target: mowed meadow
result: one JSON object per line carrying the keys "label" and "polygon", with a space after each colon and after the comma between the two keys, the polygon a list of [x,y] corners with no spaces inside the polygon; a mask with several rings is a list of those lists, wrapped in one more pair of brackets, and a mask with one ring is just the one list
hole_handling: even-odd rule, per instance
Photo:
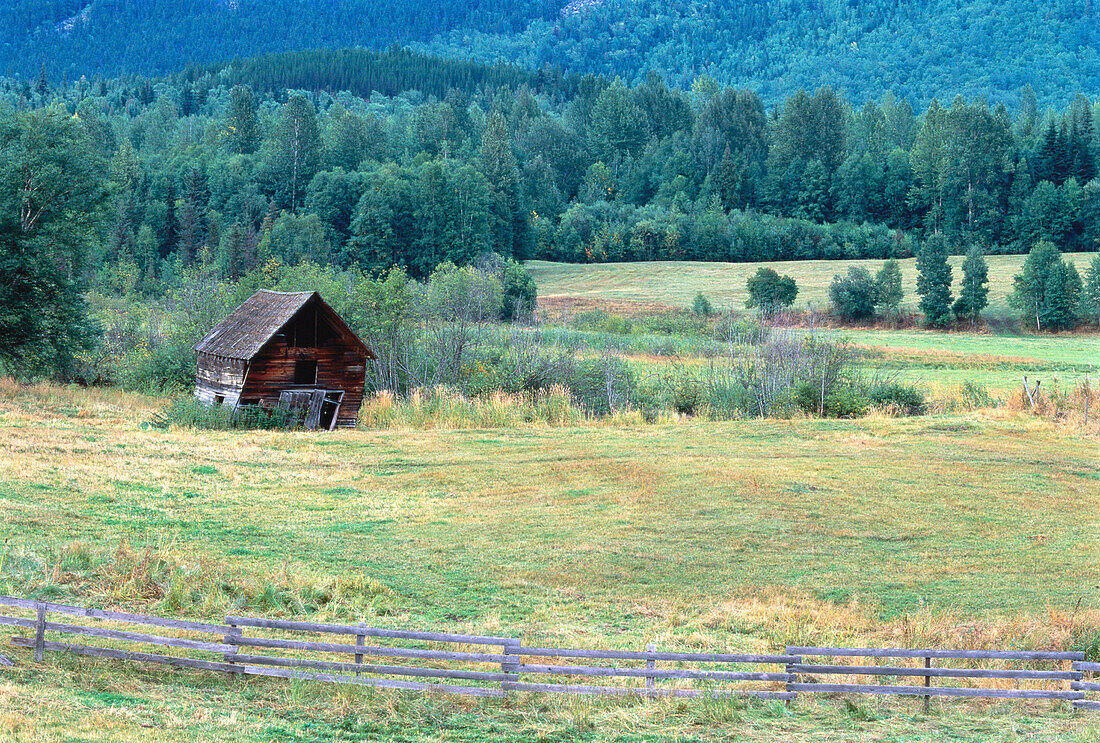
{"label": "mowed meadow", "polygon": [[[540,301],[552,307],[568,306],[572,302],[582,306],[603,303],[635,303],[639,305],[662,305],[689,308],[697,292],[705,293],[718,310],[743,310],[747,297],[746,280],[763,266],[793,277],[800,288],[794,308],[815,308],[820,311],[828,305],[828,290],[834,275],[846,273],[851,266],[864,267],[873,274],[881,268],[884,260],[811,260],[762,263],[738,263],[675,261],[589,264],[559,263],[529,260],[526,264],[539,288]],[[1013,278],[1020,270],[1026,255],[991,255],[986,257],[989,268],[990,291],[988,313],[1004,315],[1011,311],[1007,301],[1013,287]],[[916,258],[900,260],[905,296],[903,307],[916,308]],[[1066,253],[1065,258],[1073,263],[1083,276],[1096,253]],[[956,296],[961,285],[962,255],[950,258],[953,269]]]}
{"label": "mowed meadow", "polygon": [[[192,617],[240,613],[522,635],[532,641],[604,647],[765,651],[793,643],[1038,648],[1087,647],[1100,641],[1100,442],[1063,425],[1002,410],[954,416],[624,425],[532,426],[476,430],[360,430],[331,433],[162,430],[142,426],[164,401],[120,392],[0,383],[0,592]],[[42,670],[18,656],[22,667],[0,678],[0,739],[75,740],[93,723],[117,731],[116,739],[265,740],[605,740],[814,739],[939,740],[949,730],[957,740],[1093,740],[1099,721],[1050,704],[940,705],[926,718],[907,700],[748,707],[653,701],[529,700],[515,706],[352,691],[273,681],[239,682],[196,673],[54,659]]]}
{"label": "mowed meadow", "polygon": [[[1100,370],[1100,335],[1088,327],[1074,333],[1032,334],[1024,322],[1023,332],[996,332],[987,328],[944,331],[879,327],[837,327],[829,332],[858,348],[867,374],[890,374],[937,394],[951,394],[966,382],[980,385],[1001,398],[1021,389],[1023,376],[1042,381],[1048,388],[1075,384]],[[794,278],[800,290],[793,309],[818,311],[817,321],[827,326],[833,319],[825,314],[829,304],[828,291],[833,275],[846,273],[849,267],[860,266],[875,274],[883,264],[882,260],[825,260],[766,263],[658,262],[592,264],[588,265],[531,261],[526,264],[539,286],[540,306],[554,320],[578,318],[593,310],[630,318],[689,309],[696,294],[702,292],[718,311],[745,312],[746,280],[764,266]],[[985,314],[997,327],[1016,312],[1007,304],[1015,275],[1020,271],[1025,256],[1017,255],[989,255],[989,306]],[[917,310],[915,258],[900,262],[904,291],[903,310]],[[1083,275],[1096,253],[1066,254]],[[962,256],[952,256],[956,295],[959,291]],[[691,358],[699,354],[673,352],[684,363],[710,363],[706,358]]]}

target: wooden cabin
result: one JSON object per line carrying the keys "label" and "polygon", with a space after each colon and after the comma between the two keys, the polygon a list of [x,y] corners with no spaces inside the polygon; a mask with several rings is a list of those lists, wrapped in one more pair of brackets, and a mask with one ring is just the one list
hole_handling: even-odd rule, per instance
{"label": "wooden cabin", "polygon": [[355,427],[364,392],[366,361],[376,357],[338,315],[314,292],[287,293],[261,290],[244,302],[193,348],[198,354],[195,396],[205,403],[237,406],[252,405],[273,407],[281,403],[304,411],[306,428]]}

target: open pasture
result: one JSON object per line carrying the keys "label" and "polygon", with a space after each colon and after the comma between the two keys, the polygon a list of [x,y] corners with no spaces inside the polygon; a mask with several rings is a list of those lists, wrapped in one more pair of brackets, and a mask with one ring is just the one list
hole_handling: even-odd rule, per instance
{"label": "open pasture", "polygon": [[[794,278],[799,288],[795,308],[823,307],[828,304],[828,289],[834,275],[846,273],[850,266],[862,266],[873,274],[881,268],[883,260],[815,260],[766,263],[736,263],[673,261],[591,264],[574,264],[532,261],[526,264],[538,286],[540,299],[558,306],[570,301],[657,304],[683,308],[690,307],[695,294],[702,291],[718,309],[742,309],[747,298],[746,280],[761,267],[768,267]],[[988,255],[990,287],[988,314],[1006,314],[1011,312],[1006,300],[1013,287],[1013,277],[1019,272],[1025,255]],[[903,307],[916,307],[916,258],[900,260],[905,296]],[[1066,254],[1083,274],[1096,253]],[[950,258],[954,269],[956,295],[961,284],[961,255]]]}
{"label": "open pasture", "polygon": [[[542,640],[638,649],[649,642],[686,649],[757,652],[792,644],[854,643],[1042,648],[1089,645],[1100,631],[1100,442],[1035,418],[983,415],[897,419],[763,421],[623,427],[609,424],[452,431],[348,431],[331,434],[143,429],[142,425],[162,401],[107,391],[2,385],[0,395],[0,513],[5,537],[0,558],[0,593],[34,594],[200,618],[228,611],[487,632],[511,631]],[[562,740],[657,740],[668,729],[691,741],[733,731],[747,739],[785,734],[795,740],[839,726],[843,739],[933,740],[947,721],[911,718],[873,702],[852,720],[833,702],[792,716],[767,708],[725,711],[710,725],[704,710],[659,703],[553,703],[542,712],[468,709],[423,701],[341,701],[340,693],[262,683],[242,684],[183,673],[190,684],[168,708],[186,733],[215,741],[224,709],[252,696],[258,701],[242,716],[251,730],[272,732],[272,708],[295,710],[282,730],[289,741],[320,716],[362,719],[377,739],[392,739],[394,721],[407,720],[407,740],[430,740],[411,728],[440,725],[455,741],[487,736],[509,716],[523,718],[509,727]],[[45,715],[55,732],[111,695],[126,696],[120,706],[153,709],[176,677],[153,670],[106,670],[89,697],[89,678],[64,663],[47,671],[26,670],[0,689],[14,715]],[[1038,726],[1004,706],[967,719],[963,740],[988,740],[1009,728],[1024,734],[1094,735],[1094,720],[1060,718],[1048,706]],[[15,723],[0,716],[0,741]],[[220,703],[205,702],[202,689],[210,686]],[[201,720],[202,705],[221,709]],[[627,723],[636,737],[618,737]]]}

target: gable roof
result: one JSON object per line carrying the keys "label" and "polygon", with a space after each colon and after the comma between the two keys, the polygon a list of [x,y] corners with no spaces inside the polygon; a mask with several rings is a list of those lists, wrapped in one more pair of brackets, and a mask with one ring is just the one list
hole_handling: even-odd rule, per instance
{"label": "gable roof", "polygon": [[250,360],[300,311],[312,301],[316,301],[338,331],[347,336],[364,349],[370,359],[375,357],[347,325],[321,298],[317,292],[278,292],[267,290],[260,290],[231,312],[229,316],[209,332],[193,349],[198,352],[231,359]]}

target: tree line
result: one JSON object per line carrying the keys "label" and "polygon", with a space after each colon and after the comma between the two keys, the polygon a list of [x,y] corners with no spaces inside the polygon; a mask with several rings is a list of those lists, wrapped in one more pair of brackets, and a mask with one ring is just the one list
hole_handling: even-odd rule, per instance
{"label": "tree line", "polygon": [[[1042,240],[1027,255],[1020,273],[1015,276],[1008,303],[1019,312],[1024,327],[1033,325],[1036,331],[1072,329],[1083,323],[1100,323],[1100,253],[1094,257],[1083,278],[1073,262],[1066,260],[1052,243]],[[945,241],[937,234],[922,244],[916,259],[918,306],[924,326],[944,329],[956,324],[975,326],[980,321],[982,312],[988,306],[989,268],[982,248],[975,246],[968,251],[961,265],[962,282],[958,296],[953,295],[954,276]],[[842,320],[860,322],[879,320],[894,321],[899,320],[904,293],[900,266],[896,258],[887,259],[875,275],[862,266],[851,266],[845,274],[835,274],[828,289],[831,311]],[[793,277],[781,275],[772,268],[763,267],[747,280],[747,308],[756,308],[765,316],[792,306],[799,290]],[[698,315],[710,315],[713,311],[708,299],[700,293],[695,299],[692,310]]]}
{"label": "tree line", "polygon": [[[95,267],[140,290],[157,292],[206,248],[232,276],[272,255],[288,261],[304,258],[372,269],[401,265],[420,275],[443,259],[462,263],[486,249],[509,257],[575,261],[683,259],[747,261],[825,258],[911,257],[928,236],[941,235],[950,251],[1025,252],[1044,239],[1064,251],[1094,250],[1100,237],[1100,180],[1096,179],[1098,144],[1094,105],[1082,95],[1063,111],[1040,111],[1032,95],[1015,111],[957,98],[945,107],[934,101],[922,113],[889,95],[855,109],[830,88],[799,92],[769,110],[756,94],[699,77],[688,91],[670,88],[655,74],[636,87],[603,77],[507,80],[488,68],[411,57],[396,50],[369,56],[358,91],[414,84],[438,92],[431,79],[456,83],[440,96],[413,88],[394,95],[286,90],[275,83],[294,79],[319,87],[342,55],[321,52],[270,57],[161,80],[130,78],[52,86],[46,79],[0,82],[12,114],[50,107],[78,117],[94,151],[108,163],[102,179],[114,197]],[[244,83],[250,75],[277,89],[268,93]]]}
{"label": "tree line", "polygon": [[[76,287],[129,296],[163,296],[200,262],[231,281],[275,261],[284,266],[306,261],[376,273],[397,266],[422,279],[443,261],[465,266],[487,252],[518,261],[534,258],[573,261],[687,259],[747,261],[828,258],[901,258],[917,254],[931,240],[949,252],[1026,252],[1044,241],[1063,251],[1095,250],[1100,234],[1100,188],[1095,106],[1082,95],[1062,111],[1041,111],[1032,95],[1016,110],[958,98],[945,107],[934,101],[922,112],[889,95],[855,109],[831,88],[798,92],[771,109],[754,92],[722,87],[704,75],[685,90],[670,88],[655,74],[636,86],[599,76],[509,83],[491,69],[437,60],[410,77],[406,53],[395,50],[370,57],[369,80],[391,91],[411,82],[425,87],[445,69],[461,84],[439,97],[414,88],[392,96],[317,89],[264,91],[247,83],[241,70],[268,68],[268,82],[307,70],[318,87],[339,55],[291,55],[163,79],[132,77],[53,84],[49,79],[0,79],[3,180],[4,260],[11,261],[11,302]],[[27,221],[27,204],[56,188],[61,190]]]}

